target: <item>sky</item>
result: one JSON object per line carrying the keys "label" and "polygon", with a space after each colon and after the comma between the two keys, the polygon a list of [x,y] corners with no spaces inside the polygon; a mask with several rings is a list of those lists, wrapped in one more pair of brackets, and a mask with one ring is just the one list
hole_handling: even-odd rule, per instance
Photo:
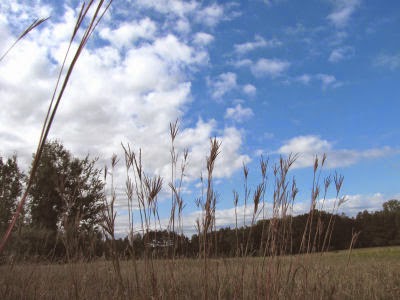
{"label": "sky", "polygon": [[[59,139],[75,156],[99,157],[98,167],[108,163],[113,153],[121,159],[116,174],[118,219],[117,226],[120,233],[127,232],[127,202],[124,193],[124,168],[122,143],[141,153],[147,175],[158,174],[164,178],[164,189],[158,200],[160,216],[164,223],[168,215],[170,202],[168,187],[171,170],[169,124],[179,119],[179,133],[175,142],[180,161],[184,149],[188,149],[189,157],[183,188],[185,229],[190,233],[199,214],[195,201],[201,194],[199,179],[204,172],[211,138],[216,137],[221,143],[221,151],[215,166],[214,182],[217,193],[217,226],[234,225],[233,189],[240,194],[238,211],[244,211],[243,164],[249,168],[249,186],[252,194],[261,179],[259,163],[260,157],[269,158],[270,165],[266,201],[270,202],[273,186],[272,165],[292,153],[299,155],[290,173],[290,179],[295,178],[299,191],[294,207],[294,213],[306,212],[310,204],[314,157],[328,156],[321,176],[338,173],[345,177],[341,193],[347,200],[339,210],[352,217],[361,210],[378,211],[385,201],[400,197],[400,129],[398,118],[400,111],[400,1],[332,0],[305,0],[191,1],[169,0],[115,0],[80,57],[59,108],[50,135],[50,139]],[[39,138],[41,128],[81,3],[75,0],[60,1],[40,0],[1,0],[0,8],[0,54],[4,53],[22,31],[36,18],[51,18],[23,38],[0,63],[0,156],[7,157],[16,154],[22,170],[28,169]],[[329,192],[327,204],[334,202],[334,192]],[[252,209],[249,204],[245,210],[249,215]]]}

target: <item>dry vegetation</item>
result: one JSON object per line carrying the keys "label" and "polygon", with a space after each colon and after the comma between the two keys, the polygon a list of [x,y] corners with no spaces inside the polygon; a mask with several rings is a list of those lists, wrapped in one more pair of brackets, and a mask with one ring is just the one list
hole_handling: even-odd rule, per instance
{"label": "dry vegetation", "polygon": [[[288,257],[268,258],[265,265],[262,258],[213,259],[209,263],[209,277],[208,294],[210,299],[381,299],[398,299],[400,295],[400,247],[392,248],[375,248],[354,250],[349,264],[347,251],[335,253],[316,254]],[[157,270],[153,282],[147,280],[146,262],[142,260],[136,262],[136,271],[132,261],[121,261],[121,273],[125,289],[123,293],[119,292],[112,263],[105,261],[99,261],[92,263],[50,265],[38,264],[10,265],[0,267],[0,299],[149,299],[153,298],[164,299],[200,299],[204,297],[201,280],[202,276],[203,262],[197,259],[181,259],[179,260],[153,260]]]}

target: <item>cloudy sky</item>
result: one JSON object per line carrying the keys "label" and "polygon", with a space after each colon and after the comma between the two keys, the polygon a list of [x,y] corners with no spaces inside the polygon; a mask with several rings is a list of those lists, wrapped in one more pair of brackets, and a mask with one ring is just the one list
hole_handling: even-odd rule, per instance
{"label": "cloudy sky", "polygon": [[[384,201],[400,196],[400,128],[398,118],[400,111],[400,1],[324,0],[295,1],[291,0],[206,1],[154,0],[122,0],[114,2],[82,54],[67,88],[50,135],[60,140],[77,156],[98,156],[101,165],[107,162],[113,153],[119,154],[122,175],[123,163],[121,143],[129,143],[134,150],[142,149],[143,161],[147,174],[162,174],[166,188],[170,172],[170,152],[169,123],[179,119],[180,131],[176,141],[178,152],[189,149],[189,163],[184,185],[185,217],[190,228],[197,214],[194,200],[200,195],[199,178],[204,168],[210,137],[216,137],[223,143],[215,171],[215,187],[218,193],[218,213],[220,225],[232,224],[233,211],[232,189],[240,193],[239,206],[243,204],[243,180],[242,165],[246,164],[250,170],[249,181],[252,191],[260,180],[259,156],[269,157],[271,167],[280,156],[299,153],[291,174],[297,181],[300,190],[295,207],[300,212],[307,210],[312,180],[313,156],[326,153],[328,157],[323,175],[337,172],[345,176],[342,192],[349,199],[341,209],[350,216],[363,209],[378,210]],[[21,167],[27,168],[39,138],[40,130],[60,67],[81,3],[75,0],[58,1],[54,0],[1,0],[0,8],[0,54],[4,53],[22,31],[36,18],[51,17],[16,46],[0,63],[0,155],[5,157],[17,153]],[[124,227],[126,201],[123,196],[123,178],[119,188],[120,229]],[[160,197],[160,217],[167,217],[169,200]],[[271,171],[268,190],[274,188]]]}

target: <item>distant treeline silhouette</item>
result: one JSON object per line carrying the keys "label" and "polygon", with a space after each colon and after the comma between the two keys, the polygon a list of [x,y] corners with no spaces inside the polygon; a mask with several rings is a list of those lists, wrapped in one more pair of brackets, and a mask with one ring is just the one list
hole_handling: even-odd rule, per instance
{"label": "distant treeline silhouette", "polygon": [[[334,226],[325,249],[333,251],[348,249],[354,235],[356,239],[352,247],[356,248],[400,245],[400,200],[391,200],[384,203],[382,210],[374,212],[363,211],[358,213],[356,217],[349,217],[344,214],[334,215],[321,211],[314,212],[312,233],[314,237],[311,242],[312,252],[322,251],[324,237],[317,234],[318,226],[326,226],[332,217],[334,221]],[[178,257],[194,258],[199,256],[199,235],[195,234],[190,237],[163,230],[164,231],[150,231],[144,235],[137,234],[130,237],[116,239],[116,249],[119,256],[123,259],[143,257],[146,248],[152,253],[154,257],[165,258],[171,257],[173,253]],[[271,220],[260,220],[252,227],[248,226],[237,228],[226,227],[210,233],[210,244],[208,250],[210,257],[232,257],[241,256],[247,244],[247,255],[256,256],[264,256],[262,244],[268,239],[268,235],[263,233],[263,227],[268,229]],[[42,229],[25,227],[16,235],[8,252],[20,258],[29,259],[33,257],[37,259],[64,260],[67,254],[62,240]],[[90,260],[101,257],[110,258],[108,242],[100,232],[89,235],[85,234],[77,243],[75,256],[77,259]],[[286,220],[291,224],[291,233],[284,247],[277,245],[286,251],[281,251],[280,255],[302,253],[301,243],[309,213],[290,217]]]}
{"label": "distant treeline silhouette", "polygon": [[[383,246],[400,245],[400,200],[391,200],[384,203],[382,210],[373,212],[364,211],[359,213],[354,217],[349,217],[344,214],[335,215],[322,211],[314,211],[313,233],[317,231],[318,226],[326,226],[333,216],[334,224],[329,243],[328,250],[332,251],[348,249],[354,235],[356,238],[353,247],[358,248]],[[237,243],[239,243],[239,252],[246,244],[251,229],[251,233],[248,253],[254,256],[263,255],[260,251],[262,243],[268,238],[266,234],[262,238],[263,226],[268,228],[271,220],[260,220],[252,227],[241,227],[237,229],[228,227],[223,228],[211,233],[211,239],[210,254],[215,257],[236,257],[237,253]],[[140,235],[135,236],[134,246],[136,255],[141,257],[144,247],[151,247],[155,253],[162,255],[168,253],[165,246],[168,242],[171,248],[175,246],[178,254],[187,257],[197,257],[199,253],[199,234],[194,234],[189,238],[185,236],[172,235],[166,231],[149,232],[151,239],[145,239]],[[303,235],[309,213],[291,217],[291,234],[288,243],[286,254],[297,254],[302,252],[301,245]],[[117,240],[118,250],[121,256],[130,255],[128,250],[130,246],[128,237]],[[316,241],[312,241],[313,252],[322,251],[323,236],[318,236],[318,231],[314,236]],[[144,245],[143,240],[151,240],[152,244]]]}

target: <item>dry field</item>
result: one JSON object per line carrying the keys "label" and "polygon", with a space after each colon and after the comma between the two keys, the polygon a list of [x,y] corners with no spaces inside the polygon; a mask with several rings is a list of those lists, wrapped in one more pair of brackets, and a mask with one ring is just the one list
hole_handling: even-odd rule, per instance
{"label": "dry field", "polygon": [[203,261],[199,259],[155,260],[121,261],[122,287],[116,277],[111,262],[99,261],[92,263],[64,264],[26,264],[6,265],[0,267],[0,299],[7,299],[205,299],[368,299],[400,299],[400,247],[353,250],[349,260],[348,251],[277,258],[253,258],[209,259],[208,274],[204,274]]}

